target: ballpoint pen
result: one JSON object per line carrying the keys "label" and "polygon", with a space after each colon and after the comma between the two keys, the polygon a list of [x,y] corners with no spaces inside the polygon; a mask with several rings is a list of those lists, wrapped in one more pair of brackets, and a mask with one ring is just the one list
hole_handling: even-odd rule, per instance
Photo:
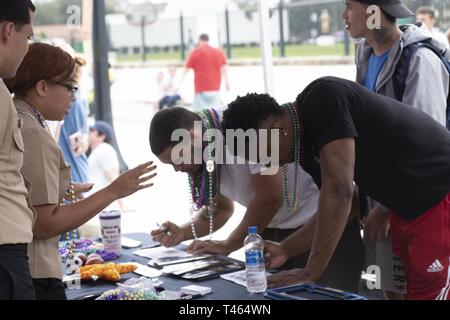
{"label": "ballpoint pen", "polygon": [[164,230],[161,225],[161,223],[160,225],[157,221],[156,224],[158,227],[160,229],[165,232],[166,235],[170,237],[172,234],[172,232],[168,230],[167,226]]}

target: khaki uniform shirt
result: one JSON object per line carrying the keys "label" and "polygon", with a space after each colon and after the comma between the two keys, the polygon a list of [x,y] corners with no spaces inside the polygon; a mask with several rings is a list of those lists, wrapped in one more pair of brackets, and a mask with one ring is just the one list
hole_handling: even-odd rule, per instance
{"label": "khaki uniform shirt", "polygon": [[13,104],[10,93],[0,78],[0,245],[9,244],[25,244],[31,242],[33,236],[32,232],[33,222],[35,216],[27,201],[28,194],[23,176],[21,172],[23,161],[24,146],[20,129],[20,122]]}
{"label": "khaki uniform shirt", "polygon": [[[30,181],[32,186],[31,195],[31,201],[34,207],[46,205],[58,205],[62,202],[70,184],[70,168],[65,162],[61,151],[57,143],[47,130],[41,127],[37,117],[29,105],[17,98],[14,102],[19,115],[23,120],[22,133],[25,147],[23,171],[26,178]],[[30,268],[32,277],[36,279],[45,278],[53,278],[62,279],[61,261],[59,253],[59,236],[45,240],[39,240],[34,238],[32,243],[28,247],[28,252]]]}

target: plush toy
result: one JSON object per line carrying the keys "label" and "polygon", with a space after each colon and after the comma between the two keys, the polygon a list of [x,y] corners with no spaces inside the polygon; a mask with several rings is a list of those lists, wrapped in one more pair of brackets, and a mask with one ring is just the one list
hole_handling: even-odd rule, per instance
{"label": "plush toy", "polygon": [[120,280],[121,278],[120,274],[132,272],[136,270],[137,266],[133,264],[122,264],[108,263],[106,264],[97,264],[84,266],[80,268],[81,279],[84,280],[94,279],[95,280],[98,278],[108,281],[116,282]]}

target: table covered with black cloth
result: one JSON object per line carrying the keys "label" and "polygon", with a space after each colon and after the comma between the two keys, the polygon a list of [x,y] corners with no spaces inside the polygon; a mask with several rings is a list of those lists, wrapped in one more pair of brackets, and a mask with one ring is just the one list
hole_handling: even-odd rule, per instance
{"label": "table covered with black cloth", "polygon": [[[163,281],[162,287],[167,290],[171,290],[178,291],[181,287],[194,284],[202,286],[212,287],[212,292],[198,299],[200,300],[258,300],[265,299],[263,294],[252,294],[248,292],[246,288],[229,281],[220,278],[216,278],[203,281],[189,281],[163,275],[159,278]],[[117,284],[101,280],[95,281],[82,281],[81,285],[81,289],[66,289],[66,295],[69,300],[73,300],[94,299],[106,291],[117,288]],[[122,253],[120,257],[112,262],[119,263],[135,262],[146,265],[150,259],[134,255],[133,252],[140,248],[134,248],[132,249],[122,249]],[[153,242],[149,234],[136,233],[124,235],[129,238],[141,241],[143,247],[151,245]],[[132,278],[137,278],[141,276],[134,273],[121,274],[120,284]]]}

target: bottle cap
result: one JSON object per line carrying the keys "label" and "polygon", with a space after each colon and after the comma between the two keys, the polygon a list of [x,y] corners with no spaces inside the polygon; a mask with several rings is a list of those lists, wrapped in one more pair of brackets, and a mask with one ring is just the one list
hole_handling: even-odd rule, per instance
{"label": "bottle cap", "polygon": [[256,226],[250,226],[252,227],[248,227],[248,233],[251,234],[257,234],[258,230],[258,227]]}

